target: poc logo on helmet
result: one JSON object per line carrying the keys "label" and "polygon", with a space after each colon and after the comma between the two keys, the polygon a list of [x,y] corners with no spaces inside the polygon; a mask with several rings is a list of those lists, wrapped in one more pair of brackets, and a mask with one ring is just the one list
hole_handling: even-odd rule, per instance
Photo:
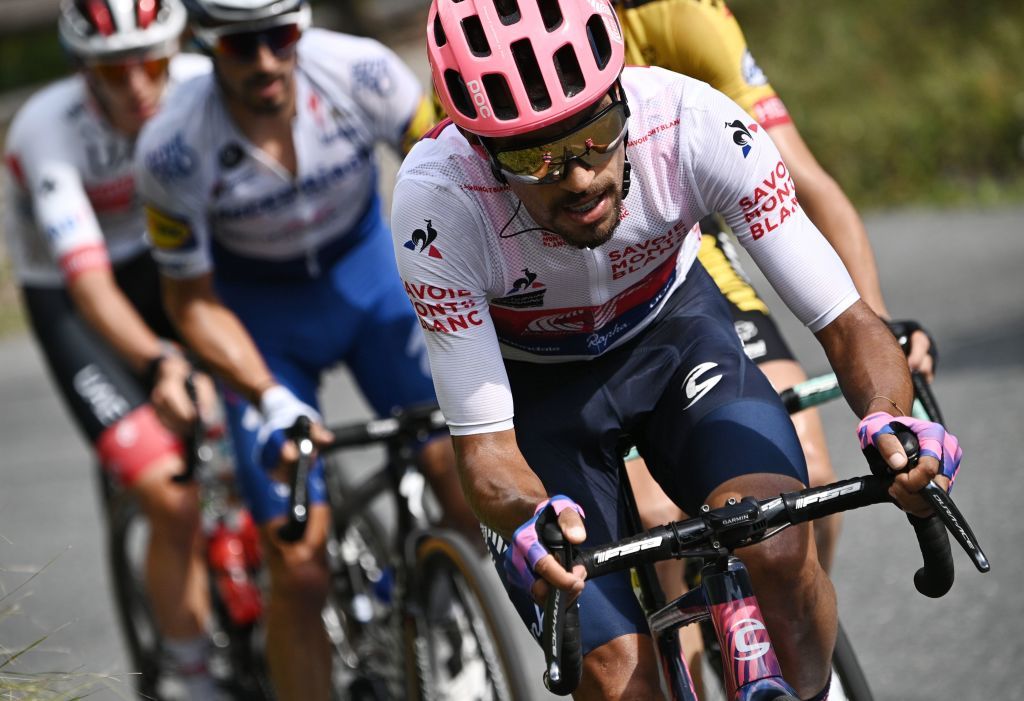
{"label": "poc logo on helmet", "polygon": [[486,96],[483,91],[483,87],[478,80],[471,80],[466,84],[472,99],[478,110],[480,118],[491,118],[493,114],[489,106]]}

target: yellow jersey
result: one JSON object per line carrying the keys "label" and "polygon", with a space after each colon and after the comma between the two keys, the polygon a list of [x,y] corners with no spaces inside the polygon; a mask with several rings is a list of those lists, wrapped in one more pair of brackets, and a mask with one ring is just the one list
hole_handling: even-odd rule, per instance
{"label": "yellow jersey", "polygon": [[791,121],[787,110],[749,51],[742,31],[735,17],[723,0],[615,0],[615,7],[626,39],[626,63],[636,65],[655,65],[705,81],[731,98],[766,128]]}

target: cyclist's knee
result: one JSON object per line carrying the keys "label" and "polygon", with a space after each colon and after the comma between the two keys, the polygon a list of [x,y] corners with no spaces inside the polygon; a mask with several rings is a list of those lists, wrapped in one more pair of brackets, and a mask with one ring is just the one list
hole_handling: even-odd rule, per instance
{"label": "cyclist's knee", "polygon": [[132,492],[137,495],[141,508],[155,531],[175,535],[183,542],[190,542],[199,526],[199,508],[197,487],[193,485],[180,485],[173,482],[170,477],[181,472],[182,466],[180,457],[176,455],[166,455],[145,468],[139,479],[135,481],[131,488]]}
{"label": "cyclist's knee", "polygon": [[594,649],[584,657],[583,676],[575,698],[596,699],[650,700],[663,698],[659,683],[658,670],[652,642],[649,636],[633,634],[620,636]]}
{"label": "cyclist's knee", "polygon": [[263,543],[271,579],[271,594],[275,599],[300,604],[304,603],[318,607],[325,601],[328,589],[329,575],[326,558],[326,532],[327,522],[326,509],[322,506],[314,506],[310,510],[305,536],[295,543],[286,543],[276,534],[284,519],[275,519],[263,526]]}
{"label": "cyclist's knee", "polygon": [[807,523],[789,529],[766,542],[736,551],[737,555],[741,558],[753,578],[758,591],[765,589],[781,592],[798,592],[813,584],[820,568],[814,552],[812,529]]}

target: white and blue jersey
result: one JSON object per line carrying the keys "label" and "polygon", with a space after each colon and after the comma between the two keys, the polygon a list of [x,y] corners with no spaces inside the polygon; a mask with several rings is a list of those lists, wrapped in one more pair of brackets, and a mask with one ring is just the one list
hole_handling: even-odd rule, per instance
{"label": "white and blue jersey", "polygon": [[[245,137],[231,119],[214,75],[186,83],[177,99],[145,126],[135,155],[140,191],[146,205],[148,231],[163,275],[186,280],[211,273],[219,296],[245,326],[276,378],[309,405],[316,406],[320,373],[342,361],[349,365],[372,407],[382,415],[398,406],[434,400],[422,339],[400,284],[378,195],[374,147],[382,142],[398,149],[425,95],[417,79],[392,51],[373,40],[311,29],[298,42],[295,73],[296,113],[291,125],[298,172],[291,173]],[[253,461],[254,432],[261,419],[247,403],[229,397],[229,412],[240,465],[243,488],[257,521],[264,521],[283,512],[288,497]],[[322,500],[322,480],[314,475],[310,485],[313,500]]]}

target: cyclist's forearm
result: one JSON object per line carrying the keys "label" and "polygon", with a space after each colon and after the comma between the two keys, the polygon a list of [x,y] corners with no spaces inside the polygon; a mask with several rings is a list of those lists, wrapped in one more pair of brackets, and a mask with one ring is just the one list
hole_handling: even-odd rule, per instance
{"label": "cyclist's forearm", "polygon": [[906,414],[911,410],[913,392],[905,357],[887,327],[863,301],[858,301],[830,324],[816,333],[836,374],[845,397],[855,413],[861,417],[877,411],[884,411],[893,415]]}
{"label": "cyclist's forearm", "polygon": [[525,461],[517,446],[514,429],[491,433],[453,437],[461,483],[469,505],[480,521],[507,540],[511,538],[514,531],[532,516],[537,505],[549,496],[543,485]]}
{"label": "cyclist's forearm", "polygon": [[273,376],[248,332],[234,313],[224,305],[214,293],[208,277],[191,280],[176,280],[164,278],[164,301],[169,315],[187,344],[212,370],[251,402],[258,404],[263,391],[276,383]]}
{"label": "cyclist's forearm", "polygon": [[769,131],[794,179],[801,205],[809,217],[834,248],[848,270],[861,296],[871,309],[884,318],[889,318],[881,288],[873,250],[860,216],[837,182],[822,168],[801,138],[795,126],[790,123],[771,127]]}
{"label": "cyclist's forearm", "polygon": [[118,286],[111,272],[105,269],[96,269],[81,273],[69,283],[67,289],[73,303],[86,322],[138,372],[142,372],[150,361],[160,355],[162,351],[160,339],[148,326]]}

